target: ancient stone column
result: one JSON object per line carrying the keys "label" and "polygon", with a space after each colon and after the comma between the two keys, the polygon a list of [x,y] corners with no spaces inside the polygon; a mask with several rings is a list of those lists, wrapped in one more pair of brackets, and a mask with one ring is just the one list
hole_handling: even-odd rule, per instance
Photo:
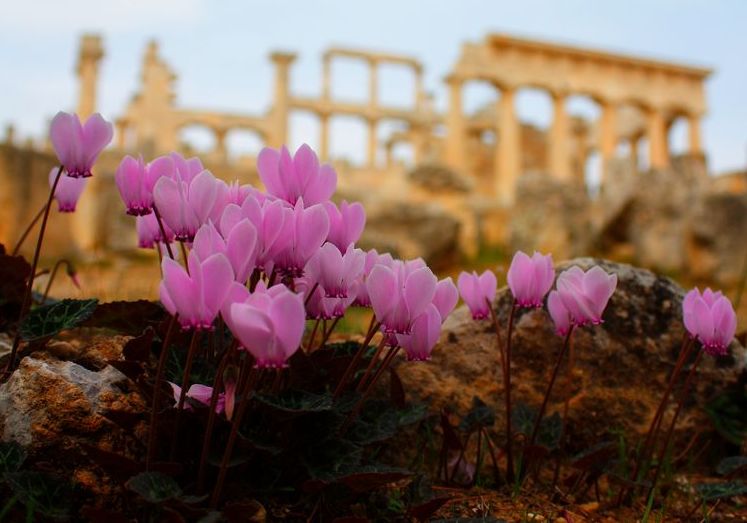
{"label": "ancient stone column", "polygon": [[104,55],[100,36],[91,34],[82,35],[80,46],[79,57],[77,65],[77,71],[79,82],[79,95],[77,113],[81,119],[85,119],[96,111],[96,100],[99,62]]}
{"label": "ancient stone column", "polygon": [[371,118],[367,120],[368,130],[368,148],[367,163],[368,167],[372,168],[376,167],[377,138],[376,132],[377,128],[377,123],[375,119]]}
{"label": "ancient stone column", "polygon": [[602,101],[602,110],[600,124],[600,152],[602,163],[602,178],[600,182],[604,182],[605,175],[610,161],[615,157],[617,142],[617,107],[612,101]]}
{"label": "ancient stone column", "polygon": [[520,127],[515,110],[515,91],[513,87],[502,88],[501,96],[498,102],[498,122],[496,134],[495,186],[498,199],[502,205],[510,206],[514,203],[516,184],[521,169],[520,158]]}
{"label": "ancient stone column", "polygon": [[423,73],[421,68],[415,68],[415,103],[417,110],[421,111],[424,109],[425,101],[425,93],[423,87]]}
{"label": "ancient stone column", "polygon": [[569,156],[569,134],[568,117],[565,108],[565,94],[556,92],[551,93],[553,101],[553,120],[550,134],[549,155],[550,173],[555,179],[565,180],[569,179],[571,175]]}
{"label": "ancient stone column", "polygon": [[692,155],[700,155],[703,153],[702,148],[700,128],[700,119],[698,115],[690,114],[688,117],[689,145],[689,153]]}
{"label": "ancient stone column", "polygon": [[225,163],[228,161],[228,155],[225,141],[227,130],[223,129],[213,129],[216,141],[215,152],[217,158],[220,162]]}
{"label": "ancient stone column", "polygon": [[270,147],[279,147],[287,143],[288,114],[290,107],[289,82],[289,72],[290,66],[296,58],[295,53],[290,53],[274,52],[270,57],[275,65],[275,81],[273,106],[271,112],[271,119],[270,130],[268,139]]}
{"label": "ancient stone column", "polygon": [[127,125],[125,121],[120,119],[115,122],[116,132],[116,140],[117,148],[124,149],[126,145],[126,141]]}
{"label": "ancient stone column", "polygon": [[326,114],[319,114],[320,134],[320,145],[319,156],[321,161],[325,162],[329,162],[329,116]]}
{"label": "ancient stone column", "polygon": [[322,79],[322,98],[325,100],[331,100],[331,61],[329,57],[325,56],[323,60]]}
{"label": "ancient stone column", "polygon": [[369,60],[369,106],[373,108],[378,107],[378,63],[374,60]]}
{"label": "ancient stone column", "polygon": [[649,145],[649,161],[651,169],[663,169],[668,167],[669,163],[666,123],[663,115],[661,111],[656,109],[650,109],[647,116],[648,120],[647,128]]}
{"label": "ancient stone column", "polygon": [[465,120],[462,105],[462,80],[452,75],[446,79],[450,90],[449,106],[447,118],[446,155],[446,162],[452,169],[460,171],[465,170]]}

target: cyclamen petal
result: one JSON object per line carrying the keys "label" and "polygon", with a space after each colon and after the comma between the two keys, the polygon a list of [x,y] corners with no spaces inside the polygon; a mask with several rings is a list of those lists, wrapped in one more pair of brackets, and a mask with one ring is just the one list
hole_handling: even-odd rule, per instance
{"label": "cyclamen petal", "polygon": [[700,341],[706,351],[713,356],[726,354],[729,346],[735,334],[737,321],[736,314],[730,301],[721,293],[706,289],[702,294],[697,288],[688,292],[683,302],[683,321],[689,333]]}
{"label": "cyclamen petal", "polygon": [[586,272],[575,266],[559,274],[556,287],[560,298],[571,317],[574,325],[581,326],[589,324],[598,324],[602,322],[602,316],[617,284],[617,276],[607,274],[599,267],[595,267]]}
{"label": "cyclamen petal", "polygon": [[555,328],[558,335],[563,336],[567,335],[571,327],[571,316],[568,310],[563,303],[558,291],[554,290],[549,293],[547,303],[549,313],[555,325]]}
{"label": "cyclamen petal", "polygon": [[316,155],[308,145],[304,144],[297,151],[293,158],[285,146],[278,150],[266,148],[261,151],[258,157],[257,167],[259,175],[269,194],[283,200],[295,206],[299,199],[303,199],[307,205],[318,204],[330,199],[336,188],[336,174],[330,166],[320,166]]}
{"label": "cyclamen petal", "polygon": [[405,350],[408,361],[426,361],[430,359],[432,351],[439,339],[441,330],[441,316],[435,306],[430,304],[422,314],[415,318],[412,324],[410,334],[396,334],[397,343]]}
{"label": "cyclamen petal", "polygon": [[475,272],[470,273],[462,272],[459,276],[457,282],[459,293],[471,312],[473,319],[478,320],[484,319],[491,316],[490,309],[495,298],[497,289],[497,280],[493,271],[484,271],[480,276]]}
{"label": "cyclamen petal", "polygon": [[[82,193],[86,186],[87,182],[87,178],[74,178],[67,176],[63,173],[58,181],[55,191],[54,199],[58,202],[58,212],[70,213],[75,211],[77,203]],[[49,183],[51,188],[57,175],[59,168],[55,167],[49,172]]]}
{"label": "cyclamen petal", "polygon": [[110,142],[113,136],[113,126],[98,113],[91,115],[85,123],[81,124],[78,115],[58,112],[51,122],[50,129],[50,138],[56,154],[60,162],[65,168],[69,176],[75,178],[91,176],[93,165],[101,152]]}
{"label": "cyclamen petal", "polygon": [[433,304],[438,311],[441,317],[441,322],[443,323],[456,305],[459,299],[459,295],[457,287],[455,286],[451,277],[439,281],[436,288],[433,300]]}
{"label": "cyclamen petal", "polygon": [[517,304],[522,307],[541,307],[545,296],[552,286],[555,274],[551,255],[545,255],[535,252],[531,258],[522,251],[516,251],[507,274],[507,282]]}

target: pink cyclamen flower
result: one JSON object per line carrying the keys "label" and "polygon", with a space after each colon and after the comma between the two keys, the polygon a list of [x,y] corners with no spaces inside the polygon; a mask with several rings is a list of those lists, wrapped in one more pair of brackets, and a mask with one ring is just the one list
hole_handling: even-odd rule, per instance
{"label": "pink cyclamen flower", "polygon": [[92,114],[83,125],[77,114],[58,112],[51,122],[50,129],[50,138],[57,157],[67,172],[68,176],[75,178],[92,176],[92,167],[102,150],[110,143],[113,136],[113,128],[111,123],[106,121],[99,113]]}
{"label": "pink cyclamen flower", "polygon": [[382,325],[383,332],[391,334],[409,334],[412,322],[432,304],[436,289],[437,279],[429,268],[421,266],[419,262],[415,261],[404,263],[400,261],[391,268],[381,264],[375,266],[367,278],[366,285],[371,304],[377,319]]}
{"label": "pink cyclamen flower", "polygon": [[563,272],[558,277],[556,287],[563,304],[569,312],[573,324],[579,326],[602,323],[602,316],[607,304],[617,285],[617,276],[608,274],[597,265],[586,272],[575,266]]}
{"label": "pink cyclamen flower", "polygon": [[314,205],[329,200],[336,188],[337,176],[333,168],[329,165],[320,165],[317,156],[309,146],[305,144],[298,149],[292,158],[285,145],[280,149],[265,148],[260,151],[257,161],[257,167],[260,178],[267,189],[267,193],[295,205],[299,199],[303,199],[307,205]]}
{"label": "pink cyclamen flower", "polygon": [[[206,385],[198,384],[192,384],[185,395],[186,398],[190,398],[209,407],[212,396],[213,388]],[[217,399],[215,411],[220,414],[224,411],[226,402],[225,395],[224,393],[219,393]],[[168,382],[172,389],[175,402],[178,404],[182,391],[181,387],[173,383]],[[184,410],[192,410],[192,407],[188,401],[185,401],[184,406]]]}
{"label": "pink cyclamen flower", "polygon": [[176,239],[180,241],[192,241],[197,231],[202,224],[206,223],[211,214],[216,202],[218,187],[218,183],[215,177],[208,171],[204,171],[188,182],[183,180],[177,175],[175,179],[168,177],[161,177],[157,182],[154,189],[154,198],[155,204],[164,221],[174,231]]}
{"label": "pink cyclamen flower", "polygon": [[517,304],[521,307],[541,307],[545,296],[551,288],[555,278],[555,274],[551,255],[545,255],[535,252],[531,258],[522,251],[516,251],[507,274],[507,282]]}
{"label": "pink cyclamen flower", "polygon": [[396,334],[397,343],[405,350],[408,361],[425,361],[430,360],[432,350],[438,341],[440,336],[442,320],[441,315],[434,304],[429,304],[424,312],[415,319],[412,323],[410,334]]}
{"label": "pink cyclamen flower", "polygon": [[179,314],[179,321],[183,329],[192,328],[199,330],[210,330],[214,321],[217,316],[234,280],[233,270],[229,261],[224,254],[216,253],[204,260],[200,260],[195,252],[190,252],[187,261],[189,273],[177,262],[169,258],[165,258],[162,263],[163,280],[160,285],[160,299],[166,309],[173,315]]}
{"label": "pink cyclamen flower", "polygon": [[558,291],[554,290],[549,293],[547,303],[549,313],[554,323],[557,335],[564,336],[569,333],[572,326],[571,316],[568,310],[563,303]]}
{"label": "pink cyclamen flower", "polygon": [[265,270],[269,275],[273,268],[290,277],[299,277],[303,275],[304,268],[308,262],[325,241],[329,228],[329,219],[322,205],[313,205],[305,208],[303,200],[299,199],[293,208],[284,208],[285,217],[282,231],[280,236],[281,242],[276,242],[272,250],[270,261],[272,268],[265,266]]}
{"label": "pink cyclamen flower", "polygon": [[349,294],[349,290],[352,285],[362,274],[365,262],[365,254],[362,250],[348,247],[343,255],[337,247],[330,243],[325,243],[312,257],[307,264],[304,272],[309,274],[312,279],[317,282],[324,291],[326,297],[347,298]]}
{"label": "pink cyclamen flower", "polygon": [[347,297],[328,297],[320,285],[315,287],[315,281],[307,276],[296,280],[296,291],[303,293],[307,317],[309,319],[333,319],[343,317],[348,307],[353,303],[355,296],[350,292]]}
{"label": "pink cyclamen flower", "polygon": [[173,159],[169,156],[163,156],[146,165],[142,158],[136,159],[128,155],[122,160],[115,173],[115,181],[122,199],[127,209],[127,214],[138,216],[151,214],[153,205],[153,190],[156,183],[162,176],[172,176],[175,170]]}
{"label": "pink cyclamen flower", "polygon": [[302,297],[292,292],[283,284],[275,285],[268,290],[261,281],[255,291],[244,301],[233,302],[228,309],[227,324],[242,346],[254,356],[257,368],[280,368],[286,366],[288,359],[299,349],[304,330],[306,317]]}
{"label": "pink cyclamen flower", "polygon": [[234,226],[228,233],[225,238],[220,234],[212,222],[202,225],[195,236],[191,252],[195,252],[200,260],[204,260],[216,253],[221,253],[225,255],[231,264],[237,282],[246,282],[254,269],[256,256],[257,231],[248,219],[243,219]]}
{"label": "pink cyclamen flower", "polygon": [[138,246],[141,248],[153,248],[158,243],[170,243],[174,241],[174,234],[167,224],[163,223],[164,230],[167,236],[164,238],[157,220],[154,213],[149,214],[136,217],[136,229],[138,237]]}
{"label": "pink cyclamen flower", "polygon": [[492,304],[495,298],[497,289],[497,279],[492,271],[486,270],[480,275],[473,271],[472,273],[463,272],[458,276],[457,285],[461,297],[472,313],[473,319],[480,320],[490,317]]}
{"label": "pink cyclamen flower", "polygon": [[[83,178],[74,178],[67,176],[61,176],[57,184],[54,197],[58,204],[58,211],[68,213],[74,212],[78,201],[87,183],[87,179]],[[57,175],[59,168],[55,167],[49,172],[49,183],[51,188]]]}
{"label": "pink cyclamen flower", "polygon": [[683,320],[686,328],[691,335],[698,338],[709,355],[725,355],[736,331],[737,317],[731,302],[719,292],[714,292],[708,288],[702,293],[696,288],[688,292],[683,302]]}
{"label": "pink cyclamen flower", "polygon": [[436,286],[433,302],[441,317],[441,322],[443,323],[451,312],[452,312],[459,299],[459,295],[457,287],[455,286],[451,277],[449,277],[439,281]]}
{"label": "pink cyclamen flower", "polygon": [[365,210],[361,204],[357,202],[350,204],[346,201],[341,202],[339,208],[333,202],[327,201],[324,205],[329,217],[330,227],[327,241],[335,245],[342,253],[352,244],[358,241],[364,229],[366,220]]}
{"label": "pink cyclamen flower", "polygon": [[380,264],[391,266],[392,258],[390,254],[380,255],[374,248],[365,253],[364,267],[361,275],[351,286],[351,293],[355,293],[355,299],[353,305],[361,307],[370,307],[371,304],[366,285],[366,281],[371,271],[375,265]]}

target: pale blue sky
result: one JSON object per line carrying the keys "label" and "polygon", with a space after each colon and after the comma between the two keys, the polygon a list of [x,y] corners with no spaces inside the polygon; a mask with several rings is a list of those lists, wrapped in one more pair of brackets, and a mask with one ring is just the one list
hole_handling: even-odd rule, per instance
{"label": "pale blue sky", "polygon": [[[744,167],[747,138],[747,1],[738,0],[637,0],[615,1],[583,0],[536,0],[514,1],[488,0],[384,0],[365,2],[338,0],[295,1],[187,0],[0,0],[0,70],[3,78],[0,102],[0,123],[15,122],[21,136],[43,134],[46,120],[60,108],[74,109],[76,83],[73,70],[79,35],[86,30],[103,34],[107,55],[103,63],[99,102],[102,113],[111,118],[120,114],[136,85],[140,61],[147,40],[154,37],[160,41],[163,55],[179,75],[178,98],[180,105],[253,112],[264,111],[272,93],[272,71],[267,59],[270,50],[280,48],[299,52],[299,59],[293,70],[293,90],[299,94],[318,94],[320,86],[320,52],[332,43],[409,54],[424,62],[426,87],[436,94],[437,108],[444,109],[446,98],[442,78],[457,58],[461,42],[482,39],[488,32],[503,32],[708,66],[717,70],[706,86],[710,112],[704,124],[704,140],[715,172]],[[342,119],[333,124],[333,151],[361,158],[364,152],[364,125]],[[336,93],[343,97],[365,96],[368,80],[363,68],[345,64],[335,68]],[[412,80],[403,72],[390,68],[381,74],[382,100],[405,103],[411,94]],[[550,120],[550,103],[542,94],[527,92],[519,96],[519,113],[523,118],[545,126]],[[301,116],[293,118],[291,142],[317,144],[316,125],[312,118]],[[496,95],[476,87],[467,90],[467,106],[473,108]],[[585,113],[594,112],[589,103],[573,101],[571,111]],[[684,143],[683,128],[674,131],[674,149]],[[233,139],[240,150],[244,136]]]}

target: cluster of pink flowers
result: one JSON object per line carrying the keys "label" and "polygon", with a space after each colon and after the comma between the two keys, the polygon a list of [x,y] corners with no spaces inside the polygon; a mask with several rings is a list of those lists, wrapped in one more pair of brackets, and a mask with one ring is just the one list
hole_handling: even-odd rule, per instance
{"label": "cluster of pink flowers", "polygon": [[189,253],[183,263],[166,256],[162,262],[161,302],[185,329],[210,330],[220,315],[244,349],[253,354],[257,367],[283,367],[300,346],[307,319],[318,320],[341,318],[350,306],[371,307],[389,344],[403,348],[410,360],[427,360],[439,337],[442,323],[457,303],[459,293],[450,278],[439,281],[421,259],[406,261],[354,247],[366,224],[362,204],[330,201],[337,184],[337,175],[330,165],[321,165],[315,153],[305,144],[292,156],[286,148],[261,150],[257,166],[266,193],[248,185],[228,184],[212,175],[197,158],[186,159],[175,153],[147,162],[130,157],[124,158],[114,176],[128,214],[136,216],[140,247],[155,248],[181,241]]}

